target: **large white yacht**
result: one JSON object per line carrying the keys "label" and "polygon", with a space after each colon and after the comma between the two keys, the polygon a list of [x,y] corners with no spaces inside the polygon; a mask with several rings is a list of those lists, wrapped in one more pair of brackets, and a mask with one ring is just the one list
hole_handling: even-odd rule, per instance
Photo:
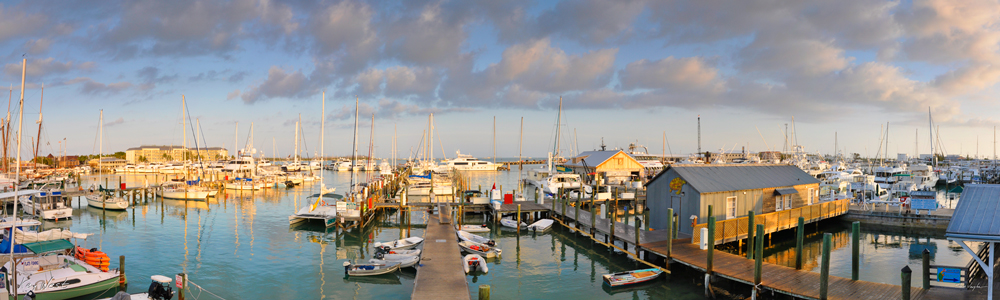
{"label": "large white yacht", "polygon": [[451,160],[447,160],[437,167],[437,171],[441,172],[450,170],[452,169],[462,171],[496,171],[500,165],[488,161],[484,161],[477,159],[470,155],[462,154],[458,151],[456,151],[456,158]]}

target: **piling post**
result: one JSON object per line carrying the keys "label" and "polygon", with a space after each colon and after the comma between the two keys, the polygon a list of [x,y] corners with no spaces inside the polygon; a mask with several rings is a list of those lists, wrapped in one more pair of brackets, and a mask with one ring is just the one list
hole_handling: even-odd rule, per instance
{"label": "piling post", "polygon": [[930,289],[930,254],[928,249],[924,249],[922,252],[922,289]]}
{"label": "piling post", "polygon": [[708,237],[706,237],[708,242],[707,253],[707,260],[706,275],[709,276],[713,273],[713,267],[715,239],[716,220],[714,216],[709,216],[707,227],[708,229]]}
{"label": "piling post", "polygon": [[120,254],[119,259],[119,289],[120,291],[124,291],[126,286],[125,263],[125,256]]}
{"label": "piling post", "polygon": [[830,256],[831,247],[832,241],[832,233],[825,233],[823,237],[822,250],[821,266],[820,279],[820,299],[823,300],[827,299],[829,280]]}
{"label": "piling post", "polygon": [[753,298],[757,299],[756,298],[757,289],[761,282],[762,276],[762,265],[763,259],[762,255],[763,249],[763,239],[764,225],[759,223],[756,227],[756,233],[754,241],[754,248],[755,246],[754,255],[754,279]]}
{"label": "piling post", "polygon": [[565,191],[561,188],[560,188],[556,197],[559,199],[562,205],[562,216],[563,220],[567,220],[566,219],[567,199],[563,193]]}
{"label": "piling post", "polygon": [[634,225],[635,233],[635,239],[634,248],[636,255],[637,259],[639,257],[640,231],[639,217],[635,215],[635,227]]}
{"label": "piling post", "polygon": [[795,268],[800,271],[802,268],[803,253],[802,251],[804,239],[804,217],[799,216],[798,221],[798,225],[796,233],[797,234],[796,241],[796,248],[795,255],[796,253],[795,262]]}
{"label": "piling post", "polygon": [[521,219],[521,204],[517,204],[517,214],[516,221],[517,231],[521,230],[520,229]]}
{"label": "piling post", "polygon": [[644,226],[646,231],[649,231],[650,227],[649,216],[650,210],[649,210],[644,201],[643,214]]}
{"label": "piling post", "polygon": [[672,247],[672,243],[673,237],[672,239],[673,225],[673,209],[668,207],[667,212],[667,229],[668,235],[666,251],[666,260],[669,268],[669,261],[671,257]]}
{"label": "piling post", "polygon": [[489,300],[490,298],[490,285],[480,285],[479,288],[478,299],[481,300]]}
{"label": "piling post", "polygon": [[629,207],[628,205],[624,205],[623,209],[624,211],[624,216],[623,221],[624,225],[628,225],[628,221],[631,214],[629,212]]}
{"label": "piling post", "polygon": [[755,213],[752,209],[748,213],[748,231],[747,242],[747,259],[754,259],[754,251],[755,245],[754,247],[755,236],[754,232],[755,226]]}
{"label": "piling post", "polygon": [[911,300],[911,283],[912,271],[908,265],[902,268],[901,273],[901,299],[906,300]]}
{"label": "piling post", "polygon": [[579,221],[580,219],[580,212],[581,200],[583,191],[583,187],[577,194],[577,198],[575,204],[575,210],[574,221],[576,225],[576,228],[579,229],[580,227]]}
{"label": "piling post", "polygon": [[614,245],[615,233],[615,228],[617,208],[617,201],[615,201],[611,203],[611,209],[609,209],[609,213],[611,214],[611,218],[609,219],[610,223],[610,231],[609,235],[610,237],[608,243],[612,245]]}
{"label": "piling post", "polygon": [[180,273],[177,275],[181,282],[178,282],[178,300],[185,300],[185,288],[187,285],[186,274],[184,273]]}
{"label": "piling post", "polygon": [[852,223],[852,280],[859,280],[860,248],[860,222],[856,221]]}

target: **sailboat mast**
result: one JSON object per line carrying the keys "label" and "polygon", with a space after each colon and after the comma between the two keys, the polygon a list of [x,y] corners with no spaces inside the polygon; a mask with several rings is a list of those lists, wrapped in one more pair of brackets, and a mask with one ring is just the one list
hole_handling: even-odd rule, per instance
{"label": "sailboat mast", "polygon": [[236,121],[234,132],[234,141],[233,148],[234,150],[233,155],[234,159],[238,159],[239,150],[238,145],[238,121]]}
{"label": "sailboat mast", "polygon": [[320,135],[321,139],[320,144],[320,167],[321,165],[320,174],[320,197],[322,198],[324,193],[326,193],[324,179],[324,172],[322,168],[324,164],[323,163],[323,158],[325,154],[324,144],[325,130],[325,89],[322,93],[321,116],[321,126]]}
{"label": "sailboat mast", "polygon": [[493,148],[493,162],[495,165],[496,161],[496,145],[495,141],[496,133],[496,118],[494,115],[493,120],[493,138],[492,142]]}
{"label": "sailboat mast", "polygon": [[354,186],[354,174],[357,167],[356,163],[357,155],[357,147],[358,139],[357,134],[359,106],[359,99],[356,94],[356,100],[355,121],[354,128],[353,151],[351,165],[351,177],[349,191],[353,196]]}
{"label": "sailboat mast", "polygon": [[39,111],[39,118],[37,122],[38,124],[38,132],[36,140],[36,144],[33,155],[33,162],[37,164],[38,153],[40,146],[40,139],[42,128],[42,106],[44,95],[44,83],[41,87],[41,93]]}
{"label": "sailboat mast", "polygon": [[[185,95],[182,94],[182,138],[183,136],[182,143],[182,148],[183,146],[185,152],[183,153],[187,153],[186,140],[186,120],[185,111],[184,107],[186,106],[186,100]],[[182,161],[186,161],[187,159],[188,158],[182,156]]]}
{"label": "sailboat mast", "polygon": [[[20,177],[21,163],[20,165],[21,138],[21,134],[23,110],[26,66],[26,59],[22,59],[22,78],[20,90],[21,94],[19,98],[19,122],[18,124],[19,130],[17,131],[18,135],[16,140],[17,150],[17,155],[15,161],[17,163],[15,176],[15,180],[19,181]],[[13,262],[14,247],[15,243],[12,237],[10,252],[11,256],[10,261]],[[16,268],[12,268],[13,275],[12,277],[15,281],[11,286],[16,287],[16,272]],[[14,202],[13,212],[16,216],[18,201],[11,201]],[[19,183],[14,185],[16,196],[18,193],[20,184]],[[16,289],[12,289],[12,294],[17,295]],[[14,218],[14,222],[16,223],[16,218]]]}
{"label": "sailboat mast", "polygon": [[[299,154],[298,145],[299,147],[299,128],[301,121],[301,114],[299,114],[298,121],[297,119],[295,130],[295,142],[294,146],[295,150],[293,156],[293,160],[294,162],[298,162]],[[325,91],[324,94],[325,96]]]}
{"label": "sailboat mast", "polygon": [[558,111],[557,116],[557,122],[555,140],[553,152],[553,157],[559,156],[560,141],[561,123],[562,100],[562,97],[560,96]]}
{"label": "sailboat mast", "polygon": [[[520,163],[522,159],[523,139],[523,117],[521,117],[521,124],[519,136],[519,154],[518,152],[519,171],[522,167],[524,165]],[[521,178],[521,172],[518,172],[518,181],[519,185],[518,186],[519,192],[522,191],[523,186]]]}
{"label": "sailboat mast", "polygon": [[933,121],[930,107],[928,107],[929,132],[930,132],[929,136],[930,142],[932,161],[934,166],[937,166],[937,158],[935,154],[934,147],[934,134]]}

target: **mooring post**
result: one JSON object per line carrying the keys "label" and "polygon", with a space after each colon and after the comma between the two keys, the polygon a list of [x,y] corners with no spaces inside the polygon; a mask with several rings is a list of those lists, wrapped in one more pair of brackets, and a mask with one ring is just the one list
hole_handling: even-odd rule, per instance
{"label": "mooring post", "polygon": [[479,290],[478,299],[481,300],[489,300],[490,298],[490,285],[481,285],[479,286]]}
{"label": "mooring post", "polygon": [[635,239],[634,248],[636,255],[637,259],[639,256],[640,233],[640,225],[639,223],[640,221],[638,216],[635,216],[635,227],[634,225],[635,233]]}
{"label": "mooring post", "polygon": [[626,203],[623,208],[624,215],[623,222],[624,225],[628,225],[628,222],[629,218],[631,215],[629,211],[629,207]]}
{"label": "mooring post", "polygon": [[755,235],[754,230],[756,225],[754,219],[755,221],[755,213],[752,209],[748,213],[748,219],[747,252],[747,259],[754,259],[754,250],[755,246],[754,243],[755,239]]}
{"label": "mooring post", "polygon": [[574,221],[577,229],[581,228],[579,223],[580,218],[580,212],[581,200],[583,191],[582,187],[581,189],[578,193],[575,205],[575,210]]}
{"label": "mooring post", "polygon": [[922,289],[930,289],[930,253],[928,249],[924,249],[922,252]]}
{"label": "mooring post", "polygon": [[594,200],[592,197],[591,201],[590,212],[591,213],[590,218],[591,220],[590,233],[593,237],[596,232],[596,228],[595,230],[596,224],[597,214],[596,210],[597,208],[594,204]]}
{"label": "mooring post", "polygon": [[562,204],[562,216],[563,220],[567,220],[566,219],[567,199],[563,193],[565,191],[561,188],[559,189],[559,193],[557,196]]}
{"label": "mooring post", "polygon": [[521,204],[517,204],[517,212],[516,223],[517,231],[519,232],[521,224]]}
{"label": "mooring post", "polygon": [[125,257],[124,255],[120,255],[119,260],[119,266],[120,264],[119,271],[120,275],[119,276],[119,289],[120,291],[124,291],[126,286],[125,263]]}
{"label": "mooring post", "polygon": [[712,275],[713,271],[714,252],[715,240],[715,232],[716,220],[714,216],[709,216],[707,227],[708,227],[708,237],[704,237],[708,240],[707,253],[707,264],[705,278],[706,297],[710,297],[710,279]]}
{"label": "mooring post", "polygon": [[672,239],[673,225],[673,209],[668,207],[667,212],[667,217],[666,215],[668,237],[667,241],[666,254],[666,259],[667,267],[669,267],[669,262],[671,258],[672,247],[672,243],[673,237]]}
{"label": "mooring post", "polygon": [[912,271],[908,265],[902,268],[901,273],[901,299],[905,300],[909,300],[911,295],[911,283]]}
{"label": "mooring post", "polygon": [[795,267],[798,271],[802,269],[803,252],[802,251],[804,240],[804,217],[799,216],[798,221],[797,233],[796,242],[796,246],[795,255],[796,253],[795,262]]}
{"label": "mooring post", "polygon": [[617,201],[613,201],[615,202],[612,202],[611,207],[609,210],[611,216],[609,220],[610,222],[610,232],[609,234],[610,238],[608,242],[609,244],[614,245],[615,232],[615,228],[617,209]]}
{"label": "mooring post", "polygon": [[184,273],[180,273],[179,272],[178,277],[181,281],[177,283],[179,287],[178,288],[178,300],[184,300],[185,298],[185,288],[187,285],[186,274]]}
{"label": "mooring post", "polygon": [[860,253],[860,222],[856,221],[852,223],[852,280],[859,280],[859,267],[860,263],[859,259]]}
{"label": "mooring post", "polygon": [[650,211],[645,202],[644,201],[643,210],[643,216],[644,226],[646,231],[649,231],[650,229],[649,215]]}
{"label": "mooring post", "polygon": [[822,250],[821,266],[820,279],[820,299],[823,300],[827,299],[829,278],[830,259],[830,255],[832,240],[832,233],[825,233],[823,237]]}
{"label": "mooring post", "polygon": [[762,255],[763,249],[763,239],[764,225],[759,223],[756,227],[756,235],[754,241],[754,248],[755,246],[754,255],[754,285],[752,294],[754,299],[756,299],[757,290],[761,282],[762,276],[762,265],[763,259]]}

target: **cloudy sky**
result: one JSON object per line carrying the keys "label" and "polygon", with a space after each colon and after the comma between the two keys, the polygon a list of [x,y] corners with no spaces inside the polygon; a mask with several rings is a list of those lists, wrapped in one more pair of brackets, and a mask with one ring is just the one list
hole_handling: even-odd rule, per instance
{"label": "cloudy sky", "polygon": [[251,123],[256,148],[268,155],[288,156],[293,150],[295,123],[301,113],[304,143],[310,155],[319,151],[321,92],[326,91],[326,154],[346,155],[352,150],[355,98],[360,101],[359,153],[367,153],[372,142],[377,156],[388,156],[395,135],[400,157],[410,156],[418,147],[430,113],[434,113],[436,158],[459,150],[481,157],[492,156],[494,116],[498,156],[518,156],[522,117],[524,156],[543,156],[553,148],[559,99],[563,100],[562,153],[593,149],[604,143],[614,149],[636,141],[655,153],[690,153],[698,150],[697,119],[701,116],[702,150],[781,150],[785,144],[785,126],[796,128],[793,140],[811,152],[845,151],[874,157],[887,123],[889,155],[930,151],[928,111],[932,113],[946,153],[991,156],[1000,103],[994,99],[1000,77],[1000,5],[995,1],[922,1],[847,0],[839,1],[627,1],[297,1],[240,0],[110,1],[33,1],[0,2],[0,78],[12,88],[15,108],[19,92],[22,58],[27,60],[23,131],[25,143],[35,140],[43,84],[41,152],[97,153],[99,109],[104,109],[105,153],[145,144],[182,144],[182,140],[181,109],[182,94],[208,146],[241,147],[249,140]]}

